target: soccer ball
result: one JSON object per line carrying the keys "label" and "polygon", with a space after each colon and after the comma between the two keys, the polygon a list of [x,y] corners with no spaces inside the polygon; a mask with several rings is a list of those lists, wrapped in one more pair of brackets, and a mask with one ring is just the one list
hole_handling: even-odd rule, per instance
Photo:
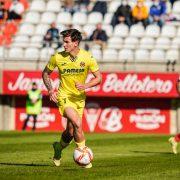
{"label": "soccer ball", "polygon": [[74,152],[73,156],[74,160],[78,165],[83,166],[90,164],[90,163],[93,159],[93,153],[91,149],[86,146],[87,147],[81,148],[76,148],[74,151]]}

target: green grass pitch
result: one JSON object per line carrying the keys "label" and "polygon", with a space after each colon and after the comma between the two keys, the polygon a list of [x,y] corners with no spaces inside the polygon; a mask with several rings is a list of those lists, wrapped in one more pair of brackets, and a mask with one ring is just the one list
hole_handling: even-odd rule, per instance
{"label": "green grass pitch", "polygon": [[86,144],[93,150],[94,154],[93,168],[89,169],[83,169],[77,166],[74,162],[72,156],[75,145],[73,143],[63,152],[62,167],[54,167],[51,159],[53,155],[52,143],[60,138],[59,133],[43,133],[21,132],[0,132],[0,179],[33,179],[90,179],[129,179],[134,179],[138,180],[143,179],[149,179],[153,180],[162,179],[180,179],[180,154],[175,155],[171,153],[171,149],[168,140],[169,136],[159,135],[149,135],[127,134],[86,134],[87,143]]}

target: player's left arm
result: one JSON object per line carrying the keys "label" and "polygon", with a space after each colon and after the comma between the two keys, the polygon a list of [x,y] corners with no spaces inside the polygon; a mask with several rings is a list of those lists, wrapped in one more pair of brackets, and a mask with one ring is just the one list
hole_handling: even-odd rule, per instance
{"label": "player's left arm", "polygon": [[83,84],[76,82],[75,85],[78,90],[85,90],[85,89],[93,87],[101,83],[102,79],[102,78],[101,74],[99,70],[96,71],[91,73],[94,75],[94,78],[92,79],[87,83]]}

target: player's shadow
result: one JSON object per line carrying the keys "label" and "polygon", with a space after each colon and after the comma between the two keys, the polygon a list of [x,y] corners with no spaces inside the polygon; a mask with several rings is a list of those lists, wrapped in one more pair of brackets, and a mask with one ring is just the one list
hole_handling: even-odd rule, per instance
{"label": "player's shadow", "polygon": [[24,163],[11,163],[1,162],[0,165],[4,165],[17,166],[49,166],[51,165],[43,164],[38,164],[30,163],[32,164]]}
{"label": "player's shadow", "polygon": [[137,151],[131,151],[129,152],[137,153],[141,153],[154,154],[162,154],[160,155],[165,154],[173,154],[170,152],[159,152],[145,151],[139,151],[135,150]]}

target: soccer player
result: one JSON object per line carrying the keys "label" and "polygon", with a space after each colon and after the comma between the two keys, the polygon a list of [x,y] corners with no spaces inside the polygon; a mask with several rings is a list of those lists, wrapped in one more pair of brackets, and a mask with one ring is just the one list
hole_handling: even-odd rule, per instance
{"label": "soccer player", "polygon": [[[178,153],[177,150],[178,143],[180,142],[180,133],[178,134],[173,137],[169,138],[169,141],[171,145],[173,153],[176,154]],[[179,94],[179,98],[180,96],[180,76],[177,82],[177,90]]]}
{"label": "soccer player", "polygon": [[[63,41],[64,51],[55,53],[56,54],[52,55],[42,74],[43,80],[47,88],[49,94],[50,100],[54,102],[58,105],[59,109],[61,115],[67,119],[67,125],[65,131],[62,133],[60,142],[53,143],[54,153],[53,161],[56,166],[60,166],[61,154],[62,150],[68,146],[74,138],[75,143],[78,148],[85,148],[85,139],[84,134],[82,128],[82,117],[85,104],[85,89],[98,85],[101,81],[101,74],[98,66],[96,61],[89,52],[79,48],[80,41],[82,40],[82,35],[78,30],[74,29],[68,29],[60,33],[63,37]],[[60,78],[60,83],[59,87],[58,92],[54,91],[51,83],[50,76],[51,72],[57,67],[59,72]],[[93,74],[94,78],[87,83],[85,83],[89,70]],[[88,168],[92,168],[92,163],[83,167]]]}

